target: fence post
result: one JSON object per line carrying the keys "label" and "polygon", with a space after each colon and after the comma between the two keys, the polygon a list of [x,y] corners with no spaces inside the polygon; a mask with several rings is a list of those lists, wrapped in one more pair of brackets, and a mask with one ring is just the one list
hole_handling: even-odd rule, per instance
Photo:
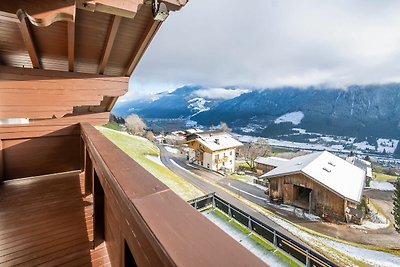
{"label": "fence post", "polygon": [[274,234],[273,240],[273,244],[275,247],[279,247],[277,245],[277,239],[276,232],[274,229],[273,235]]}
{"label": "fence post", "polygon": [[215,201],[215,194],[212,194],[212,204],[213,208],[216,208]]}
{"label": "fence post", "polygon": [[307,248],[306,253],[306,267],[310,267],[310,260],[309,255],[309,251]]}
{"label": "fence post", "polygon": [[251,221],[251,217],[249,214],[248,219],[249,219],[248,226],[249,230],[253,231],[252,230],[252,225]]}

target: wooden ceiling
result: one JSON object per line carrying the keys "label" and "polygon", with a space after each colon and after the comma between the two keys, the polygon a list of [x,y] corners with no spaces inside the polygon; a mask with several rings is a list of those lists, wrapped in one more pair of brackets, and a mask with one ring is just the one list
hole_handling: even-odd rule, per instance
{"label": "wooden ceiling", "polygon": [[[46,119],[97,112],[109,112],[119,97],[128,91],[128,78],[132,73],[162,22],[157,16],[161,11],[161,5],[169,10],[179,10],[187,0],[16,0],[0,1],[0,119],[15,118]],[[120,77],[114,80],[110,77]]]}
{"label": "wooden ceiling", "polygon": [[[153,0],[98,0],[94,1],[56,0],[13,0],[0,2],[0,65],[16,67],[31,68],[117,76],[130,76],[161,23],[153,18]],[[164,2],[170,10],[176,10],[185,4],[187,0],[167,0],[158,2]]]}

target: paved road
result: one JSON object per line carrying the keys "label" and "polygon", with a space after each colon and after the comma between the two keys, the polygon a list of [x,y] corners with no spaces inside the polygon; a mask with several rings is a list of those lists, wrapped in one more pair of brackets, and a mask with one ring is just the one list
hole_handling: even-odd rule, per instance
{"label": "paved road", "polygon": [[[296,241],[309,248],[309,246],[302,241],[297,237],[293,235],[285,229],[268,218],[261,214],[255,211],[241,201],[231,195],[220,188],[208,182],[198,178],[196,175],[192,174],[185,169],[195,172],[196,168],[191,167],[182,162],[182,159],[177,158],[169,153],[163,146],[159,145],[158,146],[161,152],[161,160],[164,165],[170,169],[175,173],[189,182],[196,186],[207,194],[214,192],[220,197],[259,220],[271,227],[286,235]],[[265,201],[256,198],[249,195],[244,194],[240,196],[258,204],[259,203],[263,206],[265,206]],[[234,192],[238,191],[225,184],[226,188]],[[210,173],[206,176],[215,175],[219,175],[217,174]],[[179,165],[179,167],[171,161],[171,159]],[[203,178],[210,179],[210,178],[205,177],[202,175]],[[216,177],[212,176],[213,181]],[[224,179],[221,175],[220,180]]]}

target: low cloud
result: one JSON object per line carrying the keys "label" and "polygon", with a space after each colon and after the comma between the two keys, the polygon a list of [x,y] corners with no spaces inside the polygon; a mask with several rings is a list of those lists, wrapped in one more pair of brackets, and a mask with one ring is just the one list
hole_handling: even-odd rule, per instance
{"label": "low cloud", "polygon": [[211,99],[223,99],[225,100],[232,99],[241,95],[241,94],[249,92],[249,90],[247,89],[236,89],[216,88],[209,88],[207,89],[202,89],[195,92],[194,95],[198,96],[199,97]]}
{"label": "low cloud", "polygon": [[396,0],[379,1],[365,0],[309,0],[305,1],[291,0],[253,0],[243,5],[243,0],[191,0],[180,12],[172,12],[155,37],[145,54],[131,79],[140,86],[130,86],[138,94],[147,91],[164,91],[168,85],[179,85],[194,84],[214,88],[232,86],[244,88],[270,88],[284,86],[299,86],[303,87],[323,85],[335,87],[345,87],[355,84],[377,84],[393,82],[400,82],[400,1]]}

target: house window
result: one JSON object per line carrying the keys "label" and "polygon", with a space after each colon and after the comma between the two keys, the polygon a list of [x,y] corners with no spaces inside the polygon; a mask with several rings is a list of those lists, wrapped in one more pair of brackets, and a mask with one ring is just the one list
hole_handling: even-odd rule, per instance
{"label": "house window", "polygon": [[223,155],[225,157],[226,156],[225,153],[225,151]]}
{"label": "house window", "polygon": [[232,160],[230,160],[231,165],[232,164]]}
{"label": "house window", "polygon": [[222,162],[222,165],[225,166],[225,162]]}
{"label": "house window", "polygon": [[232,151],[230,151],[230,156],[232,156]]}
{"label": "house window", "polygon": [[201,161],[201,166],[203,166],[203,161]]}
{"label": "house window", "polygon": [[207,168],[209,169],[210,168],[210,164],[207,164]]}

